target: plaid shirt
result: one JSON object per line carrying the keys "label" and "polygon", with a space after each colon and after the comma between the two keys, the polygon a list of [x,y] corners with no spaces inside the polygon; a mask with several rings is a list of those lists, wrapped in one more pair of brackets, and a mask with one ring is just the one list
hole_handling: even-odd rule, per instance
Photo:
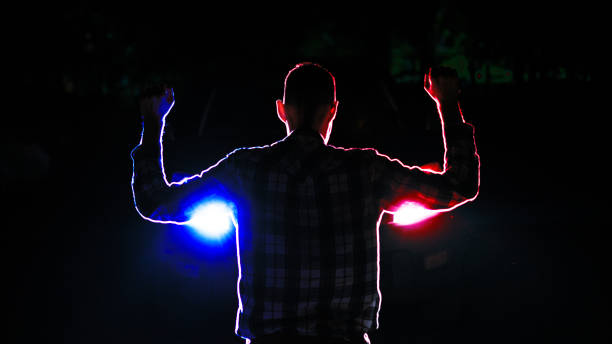
{"label": "plaid shirt", "polygon": [[220,184],[236,204],[238,229],[239,279],[238,288],[239,306],[236,323],[236,334],[246,339],[279,332],[289,334],[357,337],[378,326],[378,315],[381,299],[379,287],[379,239],[378,226],[384,210],[393,210],[402,200],[414,200],[432,209],[451,208],[476,196],[478,185],[479,161],[475,149],[472,126],[461,123],[445,126],[446,149],[446,173],[430,172],[408,167],[371,149],[345,149],[326,145],[318,133],[307,130],[297,130],[285,138],[268,146],[237,149],[213,166],[187,182],[169,187],[165,184],[159,148],[139,146],[132,152],[134,163],[133,190],[137,209],[144,218],[160,222],[169,221],[181,223],[188,220],[189,205]]}

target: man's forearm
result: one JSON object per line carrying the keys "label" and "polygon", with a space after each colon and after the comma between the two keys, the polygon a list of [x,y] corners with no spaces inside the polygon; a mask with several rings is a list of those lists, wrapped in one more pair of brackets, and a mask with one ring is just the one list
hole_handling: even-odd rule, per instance
{"label": "man's forearm", "polygon": [[136,205],[139,211],[143,216],[151,218],[159,203],[162,199],[161,195],[166,187],[166,182],[163,173],[160,139],[162,134],[162,126],[160,121],[145,115],[143,123],[143,130],[140,145],[133,150],[131,155],[134,163],[134,171],[132,185]]}
{"label": "man's forearm", "polygon": [[464,123],[462,118],[459,101],[455,99],[450,100],[440,101],[438,104],[438,110],[444,123],[445,127],[455,127]]}
{"label": "man's forearm", "polygon": [[160,149],[160,144],[162,132],[162,124],[158,120],[145,117],[145,119],[143,123],[142,144],[144,146],[151,149],[155,148]]}
{"label": "man's forearm", "polygon": [[476,147],[474,135],[474,127],[464,121],[458,101],[454,100],[439,103],[438,108],[441,117],[444,123],[444,132],[446,144],[445,164],[444,168],[448,171],[448,176],[456,185],[457,191],[465,197],[470,198],[474,196],[478,191],[479,179],[479,158],[476,152]]}

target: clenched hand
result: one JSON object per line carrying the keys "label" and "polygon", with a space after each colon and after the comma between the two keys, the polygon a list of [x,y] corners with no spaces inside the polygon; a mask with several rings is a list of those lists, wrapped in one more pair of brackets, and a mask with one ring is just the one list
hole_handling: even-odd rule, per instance
{"label": "clenched hand", "polygon": [[175,103],[173,89],[164,84],[156,85],[157,86],[146,88],[140,100],[140,110],[141,118],[146,122],[161,122],[168,114],[174,105]]}
{"label": "clenched hand", "polygon": [[457,73],[454,69],[446,67],[437,67],[435,68],[430,68],[428,73],[425,75],[424,88],[431,98],[439,104],[442,103],[456,103],[460,92],[459,85],[459,81]]}

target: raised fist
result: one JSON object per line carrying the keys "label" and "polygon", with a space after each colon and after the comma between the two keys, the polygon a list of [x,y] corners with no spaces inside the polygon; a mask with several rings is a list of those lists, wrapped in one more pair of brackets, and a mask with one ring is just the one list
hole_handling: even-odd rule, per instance
{"label": "raised fist", "polygon": [[454,69],[447,67],[437,67],[433,68],[430,68],[428,73],[425,76],[424,89],[436,103],[451,102],[455,102],[458,100],[458,96],[460,92],[459,85],[459,81],[457,73]]}
{"label": "raised fist", "polygon": [[140,98],[140,110],[141,118],[146,121],[151,120],[162,121],[172,108],[175,102],[173,89],[164,84],[160,84],[151,87],[147,87]]}

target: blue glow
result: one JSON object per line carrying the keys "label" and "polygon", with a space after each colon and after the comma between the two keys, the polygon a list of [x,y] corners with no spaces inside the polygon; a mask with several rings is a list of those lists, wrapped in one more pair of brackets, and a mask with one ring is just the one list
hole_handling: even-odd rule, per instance
{"label": "blue glow", "polygon": [[231,208],[228,204],[221,200],[209,200],[197,205],[191,213],[189,221],[186,224],[198,234],[206,239],[221,240],[233,229],[233,223],[232,219],[233,213]]}

